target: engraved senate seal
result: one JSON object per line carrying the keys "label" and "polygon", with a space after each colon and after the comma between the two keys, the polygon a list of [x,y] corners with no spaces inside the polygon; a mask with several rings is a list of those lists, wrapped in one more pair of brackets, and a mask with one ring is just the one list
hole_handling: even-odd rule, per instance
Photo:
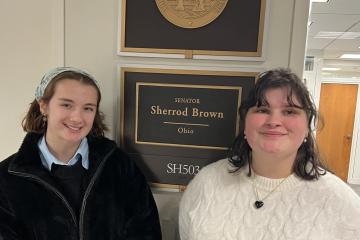
{"label": "engraved senate seal", "polygon": [[158,8],[163,16],[170,22],[175,25],[184,28],[198,28],[204,26],[208,24],[217,18],[223,11],[228,1],[229,0],[155,0]]}

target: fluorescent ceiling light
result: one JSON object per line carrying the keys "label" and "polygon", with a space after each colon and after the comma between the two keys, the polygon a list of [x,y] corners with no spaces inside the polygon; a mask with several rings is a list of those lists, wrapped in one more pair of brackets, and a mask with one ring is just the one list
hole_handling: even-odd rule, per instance
{"label": "fluorescent ceiling light", "polygon": [[339,57],[342,59],[360,59],[360,54],[343,54]]}
{"label": "fluorescent ceiling light", "polygon": [[327,72],[322,72],[321,74],[325,76],[333,75],[331,73]]}
{"label": "fluorescent ceiling light", "polygon": [[323,67],[322,70],[325,71],[339,71],[340,69],[341,68],[331,67]]}
{"label": "fluorescent ceiling light", "polygon": [[326,3],[330,0],[310,0],[313,2],[319,2]]}
{"label": "fluorescent ceiling light", "polygon": [[345,32],[344,34],[339,37],[339,39],[355,39],[359,37],[360,37],[360,32]]}
{"label": "fluorescent ceiling light", "polygon": [[351,40],[356,39],[360,37],[360,32],[330,32],[320,31],[313,37],[316,38],[333,39],[344,39]]}
{"label": "fluorescent ceiling light", "polygon": [[343,34],[343,32],[327,32],[321,31],[317,33],[314,37],[315,38],[322,38],[333,39],[337,38]]}

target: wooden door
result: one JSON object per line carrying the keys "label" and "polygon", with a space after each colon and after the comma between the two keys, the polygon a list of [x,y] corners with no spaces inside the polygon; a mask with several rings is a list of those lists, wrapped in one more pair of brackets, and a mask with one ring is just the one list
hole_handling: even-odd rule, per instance
{"label": "wooden door", "polygon": [[317,141],[320,151],[321,156],[329,168],[338,176],[345,181],[347,181],[350,156],[353,130],[358,86],[354,84],[346,84],[325,83],[321,84],[321,89],[319,111],[324,120],[324,127],[317,132]]}

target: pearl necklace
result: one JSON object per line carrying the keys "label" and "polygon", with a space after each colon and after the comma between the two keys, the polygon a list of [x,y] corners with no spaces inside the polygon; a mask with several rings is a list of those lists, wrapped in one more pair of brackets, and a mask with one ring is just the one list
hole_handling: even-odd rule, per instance
{"label": "pearl necklace", "polygon": [[257,189],[255,179],[256,181],[255,176],[252,178],[252,184],[256,199],[256,201],[254,203],[254,207],[257,209],[261,208],[264,204],[264,200],[270,196],[275,190],[279,188],[279,186],[287,180],[291,175],[288,176],[280,181],[281,182],[277,185],[268,193],[261,199],[259,196],[258,190]]}

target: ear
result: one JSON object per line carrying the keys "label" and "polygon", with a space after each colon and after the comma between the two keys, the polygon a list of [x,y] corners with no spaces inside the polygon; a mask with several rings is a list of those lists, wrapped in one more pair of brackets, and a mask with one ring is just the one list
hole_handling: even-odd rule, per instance
{"label": "ear", "polygon": [[42,115],[47,115],[47,109],[48,105],[45,101],[41,100],[39,102],[40,111]]}
{"label": "ear", "polygon": [[309,136],[309,132],[306,132],[305,137],[303,138],[308,138]]}

